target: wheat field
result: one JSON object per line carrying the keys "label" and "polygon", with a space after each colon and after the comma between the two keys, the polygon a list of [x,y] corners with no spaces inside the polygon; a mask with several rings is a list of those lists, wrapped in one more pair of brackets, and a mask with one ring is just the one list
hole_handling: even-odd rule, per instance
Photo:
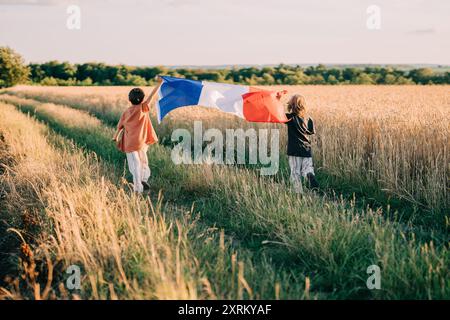
{"label": "wheat field", "polygon": [[[448,185],[449,164],[450,98],[448,86],[289,86],[285,87],[276,86],[268,88],[275,90],[287,89],[288,93],[284,100],[294,93],[300,93],[306,97],[310,115],[315,119],[318,132],[313,147],[316,165],[324,169],[332,176],[344,176],[350,179],[360,180],[361,184],[372,184],[388,193],[434,211],[441,211],[449,208]],[[72,105],[101,116],[114,125],[127,104],[127,94],[131,87],[30,87],[25,86],[12,90],[14,94],[39,100]],[[175,128],[184,127],[192,129],[192,120],[202,120],[204,128],[218,128],[281,127],[277,125],[269,125],[249,123],[237,118],[209,109],[193,107],[175,110],[156,129],[162,142],[169,141],[171,132]],[[286,133],[284,129],[281,134],[281,151],[285,147]]]}
{"label": "wheat field", "polygon": [[[282,125],[248,123],[216,111],[199,107],[182,108],[174,111],[159,125],[153,122],[161,143],[149,149],[149,160],[153,172],[151,197],[143,200],[130,194],[123,154],[116,150],[110,139],[120,114],[127,106],[128,87],[54,87],[20,86],[4,91],[0,96],[0,129],[4,146],[0,150],[2,192],[5,196],[0,205],[0,211],[9,213],[8,246],[17,247],[18,264],[14,259],[1,293],[4,298],[161,299],[259,299],[361,299],[437,299],[450,297],[449,257],[449,173],[450,99],[449,86],[287,86],[288,94],[300,93],[306,97],[309,114],[316,122],[317,134],[313,141],[314,162],[323,194],[308,193],[300,198],[289,190],[285,155],[286,133]],[[202,120],[204,128],[279,128],[281,133],[281,170],[276,178],[261,178],[253,168],[202,165],[194,166],[174,165],[170,158],[170,137],[173,130],[181,127],[192,130],[193,120]],[[64,289],[62,270],[72,264],[80,264],[84,272],[82,289],[74,293]],[[367,265],[381,265],[383,286],[381,290],[368,290],[365,283]],[[40,277],[33,276],[40,267]],[[24,276],[14,278],[14,273]]]}

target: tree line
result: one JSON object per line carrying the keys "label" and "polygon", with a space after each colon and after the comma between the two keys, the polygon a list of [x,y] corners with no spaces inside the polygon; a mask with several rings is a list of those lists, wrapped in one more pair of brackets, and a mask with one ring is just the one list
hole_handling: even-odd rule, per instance
{"label": "tree line", "polygon": [[395,69],[391,67],[376,67],[356,68],[352,67],[340,68],[328,68],[323,65],[305,67],[280,64],[274,67],[254,67],[214,69],[170,68],[161,66],[153,67],[135,67],[123,65],[109,65],[102,63],[71,64],[67,62],[50,61],[42,64],[29,64],[31,82],[46,85],[132,85],[141,86],[154,84],[156,75],[168,75],[196,80],[253,85],[278,85],[328,84],[450,84],[450,72],[438,73],[429,68],[423,68],[406,71]]}
{"label": "tree line", "polygon": [[[450,72],[437,72],[430,68],[420,68],[407,71],[391,67],[374,66],[361,68],[351,67],[328,67],[324,65],[310,66],[306,67],[281,64],[277,66],[220,68],[170,68],[162,66],[146,67],[139,67],[123,65],[110,65],[98,62],[78,64],[72,64],[68,62],[51,61],[39,64],[33,63],[25,65],[19,55],[10,49],[3,47],[0,51],[0,70],[2,74],[0,80],[0,87],[10,86],[16,83],[30,83],[44,85],[57,85],[62,86],[79,85],[83,86],[96,85],[130,85],[137,86],[154,85],[156,75],[162,75],[217,82],[253,85],[292,85],[327,84],[331,85],[342,84],[450,84]],[[10,81],[6,79],[8,75],[16,78]]]}

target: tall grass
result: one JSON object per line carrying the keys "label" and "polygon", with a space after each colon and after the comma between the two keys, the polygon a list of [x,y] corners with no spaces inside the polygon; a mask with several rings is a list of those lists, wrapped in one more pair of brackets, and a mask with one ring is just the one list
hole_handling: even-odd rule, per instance
{"label": "tall grass", "polygon": [[[82,296],[91,296],[95,298],[114,298],[119,296],[123,298],[198,298],[197,289],[200,279],[186,245],[186,233],[190,226],[179,223],[172,227],[165,222],[163,213],[160,207],[153,208],[149,202],[128,194],[122,189],[108,181],[103,172],[107,169],[92,157],[85,157],[81,152],[74,150],[56,150],[49,145],[45,137],[47,130],[23,115],[19,114],[10,106],[2,104],[0,110],[2,131],[9,146],[9,151],[18,163],[2,176],[2,182],[7,188],[7,204],[10,210],[19,213],[27,209],[27,202],[32,200],[39,205],[35,214],[41,214],[43,219],[51,219],[50,234],[38,234],[36,253],[31,259],[36,259],[46,251],[53,253],[55,257],[64,260],[64,265],[79,264],[84,272]],[[9,297],[20,297],[20,291],[8,292]],[[35,298],[42,297],[33,290]],[[136,264],[136,259],[142,259],[142,263]],[[59,295],[65,295],[62,289]]]}
{"label": "tall grass", "polygon": [[[406,215],[411,219],[414,206],[420,213],[415,219],[425,225],[433,224],[438,227],[444,223],[445,215],[450,209],[449,188],[449,139],[450,133],[449,120],[450,100],[448,94],[448,86],[344,86],[286,86],[289,93],[300,93],[306,96],[310,113],[316,121],[317,135],[313,142],[314,158],[321,180],[339,192],[355,193],[362,198],[372,198],[372,203],[395,206],[398,210],[407,205]],[[127,105],[126,97],[127,87],[113,88],[62,88],[20,87],[9,91],[14,94],[39,100],[66,104],[92,113],[107,124],[115,125],[122,111]],[[204,128],[241,128],[280,127],[280,125],[252,124],[213,110],[192,107],[176,110],[156,128],[162,143],[170,143],[170,136],[173,129],[183,127],[192,130],[192,120],[202,120]],[[281,130],[281,150],[285,149],[286,141],[285,130]],[[286,171],[287,164],[286,157],[282,157],[281,169]]]}
{"label": "tall grass", "polygon": [[[449,296],[448,269],[449,258],[447,241],[428,233],[423,235],[411,226],[385,220],[380,211],[367,210],[363,211],[344,201],[340,202],[311,195],[300,198],[292,193],[283,182],[276,182],[258,177],[253,171],[231,168],[204,166],[176,166],[171,162],[169,150],[157,145],[150,152],[150,162],[156,178],[151,183],[158,189],[164,189],[173,201],[186,198],[186,194],[195,194],[197,207],[207,221],[214,221],[242,242],[251,243],[261,250],[267,251],[272,259],[299,274],[303,273],[311,277],[312,289],[322,293],[324,297],[337,298],[443,298]],[[45,105],[34,101],[2,97],[25,111],[34,110],[36,116],[50,124],[59,124],[59,128],[69,128],[63,122],[50,115]],[[379,291],[370,291],[365,287],[366,267],[377,263],[382,269],[383,289]],[[80,144],[85,144],[82,134],[89,135],[89,130],[72,131],[68,130],[64,134],[77,139]],[[108,127],[100,126],[97,135],[107,137],[110,132]],[[103,148],[101,138],[97,147],[92,146],[95,150]],[[167,188],[168,182],[175,181],[174,188]],[[254,284],[263,277],[254,275]],[[60,107],[60,113],[64,114],[65,107]]]}
{"label": "tall grass", "polygon": [[[271,263],[261,260],[256,270],[252,264],[251,255],[244,250],[237,255],[229,240],[217,230],[202,228],[190,208],[165,204],[161,199],[154,204],[147,198],[139,197],[128,191],[126,184],[119,184],[113,168],[92,154],[87,155],[70,142],[51,132],[47,128],[15,110],[11,105],[0,104],[0,129],[7,147],[0,160],[4,163],[6,154],[15,161],[0,176],[5,198],[0,207],[10,213],[9,224],[22,240],[20,277],[10,280],[10,285],[0,289],[0,294],[4,299],[33,298],[37,299],[60,298],[127,299],[272,298],[302,297],[303,282],[290,284],[290,276],[272,269]],[[78,126],[87,130],[90,125],[98,127],[94,118],[84,118],[81,112],[74,118],[71,109],[59,108],[46,104],[39,111],[45,110],[47,117],[73,128]],[[73,264],[80,266],[83,274],[81,290],[69,291],[64,285],[66,268]],[[276,292],[275,288],[281,286],[284,290]],[[265,277],[261,278],[259,272],[265,272]]]}

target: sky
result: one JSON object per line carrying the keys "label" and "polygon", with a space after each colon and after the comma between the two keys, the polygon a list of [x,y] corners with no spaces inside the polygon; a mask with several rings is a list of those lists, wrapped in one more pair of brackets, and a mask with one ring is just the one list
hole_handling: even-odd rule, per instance
{"label": "sky", "polygon": [[[112,64],[145,65],[203,65],[276,64],[280,63],[299,64],[315,63],[335,64],[371,63],[380,64],[409,64],[424,63],[450,65],[450,1],[446,0],[233,0],[18,0],[0,0],[0,46],[9,46],[21,54],[27,62],[41,62],[56,60],[78,63],[97,61]],[[71,15],[66,9],[71,5],[77,5],[80,10],[80,29],[69,29],[66,24]],[[367,20],[379,22],[379,30],[367,27]],[[369,9],[374,4],[379,10],[379,16]]]}

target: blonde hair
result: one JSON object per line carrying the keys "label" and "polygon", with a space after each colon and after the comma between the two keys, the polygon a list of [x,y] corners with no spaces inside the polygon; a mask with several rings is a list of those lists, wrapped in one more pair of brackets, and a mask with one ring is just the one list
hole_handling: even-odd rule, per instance
{"label": "blonde hair", "polygon": [[288,111],[300,117],[304,118],[306,114],[306,101],[303,95],[295,94],[290,99],[288,103]]}

